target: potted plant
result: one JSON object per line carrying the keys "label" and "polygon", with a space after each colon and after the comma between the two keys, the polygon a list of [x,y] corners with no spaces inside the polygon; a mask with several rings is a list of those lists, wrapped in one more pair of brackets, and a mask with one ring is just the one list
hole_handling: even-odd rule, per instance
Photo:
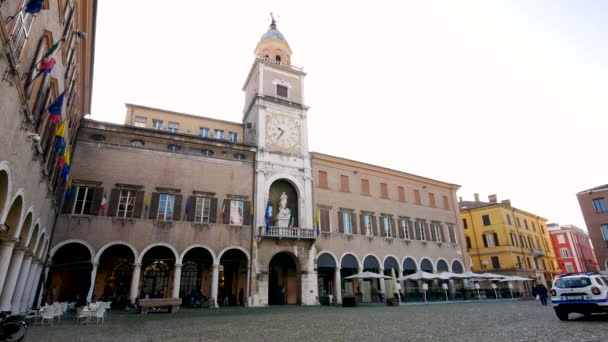
{"label": "potted plant", "polygon": [[347,295],[342,298],[342,306],[345,307],[353,307],[357,306],[357,302],[355,297],[351,295]]}

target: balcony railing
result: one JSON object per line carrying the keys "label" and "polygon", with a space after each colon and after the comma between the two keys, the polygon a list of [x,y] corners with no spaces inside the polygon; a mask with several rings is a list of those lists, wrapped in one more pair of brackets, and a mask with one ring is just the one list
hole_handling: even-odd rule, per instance
{"label": "balcony railing", "polygon": [[545,254],[543,250],[539,248],[531,248],[530,253],[535,256],[544,256]]}
{"label": "balcony railing", "polygon": [[291,227],[293,228],[285,227],[270,226],[267,230],[263,225],[258,228],[258,234],[260,237],[293,239],[316,239],[316,234],[314,229],[307,228]]}

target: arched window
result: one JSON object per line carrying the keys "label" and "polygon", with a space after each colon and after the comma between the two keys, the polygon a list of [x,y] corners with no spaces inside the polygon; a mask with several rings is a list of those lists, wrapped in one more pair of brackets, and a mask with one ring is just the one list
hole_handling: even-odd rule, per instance
{"label": "arched window", "polygon": [[183,263],[181,276],[180,295],[184,295],[187,296],[193,289],[198,292],[200,289],[200,274],[201,268],[199,264],[194,261],[190,260]]}
{"label": "arched window", "polygon": [[280,55],[276,55],[275,59],[277,62],[281,62],[281,58]]}

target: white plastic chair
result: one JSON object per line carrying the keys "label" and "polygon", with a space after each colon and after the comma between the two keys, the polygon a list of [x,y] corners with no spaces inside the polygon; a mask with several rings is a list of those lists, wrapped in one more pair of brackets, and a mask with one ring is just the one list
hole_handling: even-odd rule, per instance
{"label": "white plastic chair", "polygon": [[41,325],[44,326],[44,323],[47,319],[52,327],[55,315],[55,307],[53,306],[49,306],[42,310],[41,308]]}
{"label": "white plastic chair", "polygon": [[107,310],[107,311],[111,312],[111,307],[112,301],[108,301],[110,302],[106,302],[106,306],[105,306]]}
{"label": "white plastic chair", "polygon": [[89,311],[87,308],[83,306],[76,309],[77,310],[76,313],[75,319],[77,323],[86,323],[86,322],[89,318]]}
{"label": "white plastic chair", "polygon": [[100,318],[102,322],[102,325],[105,321],[105,305],[100,305],[97,309],[94,314],[94,316],[96,319],[96,324],[98,325]]}
{"label": "white plastic chair", "polygon": [[61,316],[63,315],[63,306],[60,304],[62,303],[55,303],[51,306],[54,308],[54,317],[57,318],[57,319],[60,324],[61,320]]}
{"label": "white plastic chair", "polygon": [[67,308],[66,311],[68,312],[72,311],[70,312],[76,312],[76,302],[72,302],[67,304]]}

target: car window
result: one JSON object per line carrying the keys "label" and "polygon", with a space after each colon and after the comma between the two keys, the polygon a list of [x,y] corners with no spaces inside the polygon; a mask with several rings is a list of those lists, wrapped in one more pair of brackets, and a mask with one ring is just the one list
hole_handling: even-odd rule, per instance
{"label": "car window", "polygon": [[600,277],[596,277],[598,278],[595,278],[595,282],[596,281],[598,285],[603,286],[604,286],[604,284],[602,280],[601,281]]}
{"label": "car window", "polygon": [[608,286],[608,278],[606,277],[601,277],[601,278],[604,282],[605,285]]}
{"label": "car window", "polygon": [[581,278],[576,278],[558,279],[555,283],[555,287],[560,288],[579,288],[586,287],[591,285],[591,281],[590,278],[586,277],[579,277]]}

